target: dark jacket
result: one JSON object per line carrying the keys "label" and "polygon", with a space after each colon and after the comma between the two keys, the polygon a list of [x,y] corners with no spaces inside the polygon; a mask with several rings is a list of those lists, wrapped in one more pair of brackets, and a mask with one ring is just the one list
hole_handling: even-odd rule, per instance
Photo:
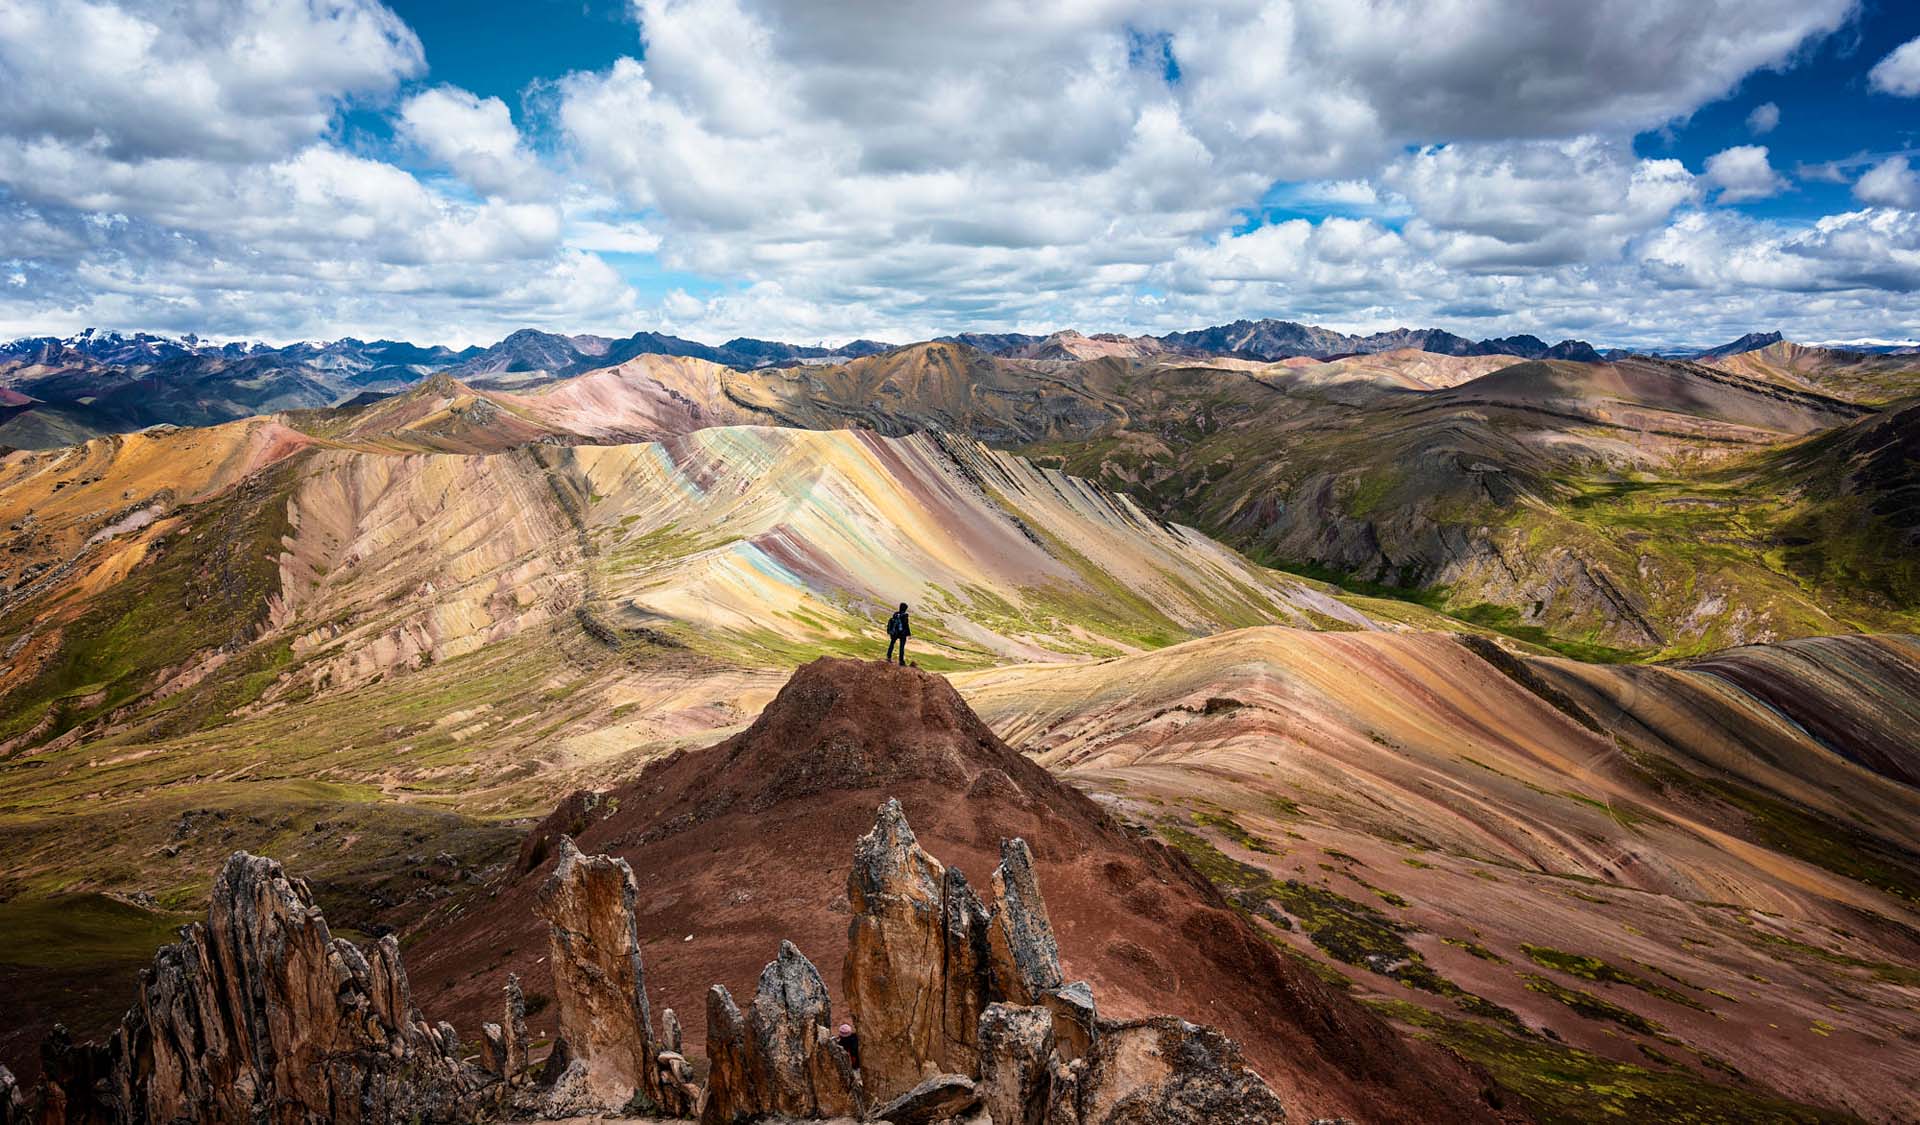
{"label": "dark jacket", "polygon": [[896,611],[887,622],[887,635],[892,638],[903,638],[911,636],[908,613],[904,611]]}

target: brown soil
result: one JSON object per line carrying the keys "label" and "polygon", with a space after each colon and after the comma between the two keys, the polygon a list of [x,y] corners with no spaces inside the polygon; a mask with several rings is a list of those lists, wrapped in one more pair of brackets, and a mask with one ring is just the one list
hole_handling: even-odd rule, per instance
{"label": "brown soil", "polygon": [[[1033,846],[1068,977],[1090,980],[1103,1015],[1122,1017],[1168,1012],[1225,1029],[1303,1121],[1336,1114],[1371,1121],[1512,1120],[1486,1075],[1429,1045],[1406,1040],[1261,938],[1180,855],[1120,827],[1094,803],[1000,741],[942,677],[872,662],[824,658],[800,669],[751,728],[716,746],[663,758],[610,796],[578,838],[582,850],[620,855],[631,863],[640,887],[638,910],[652,1004],[685,1013],[692,1056],[702,1051],[704,992],[714,982],[745,994],[782,939],[791,939],[837,983],[848,924],[845,885],[854,843],[887,797],[900,798],[924,847],[985,886],[1003,837],[1022,836]],[[553,862],[548,857],[533,871],[509,874],[492,896],[410,934],[407,957],[416,1000],[431,1018],[450,1018],[471,1039],[483,1020],[496,1020],[505,972],[520,972],[530,994],[550,992],[546,936],[533,911],[534,892]],[[535,1033],[552,1033],[551,1008],[533,1017]]]}

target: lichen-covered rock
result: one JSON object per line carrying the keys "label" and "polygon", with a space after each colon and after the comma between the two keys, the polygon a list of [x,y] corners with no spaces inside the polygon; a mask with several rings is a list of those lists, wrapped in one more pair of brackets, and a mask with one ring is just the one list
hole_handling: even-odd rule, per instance
{"label": "lichen-covered rock", "polygon": [[815,1106],[809,1062],[817,1047],[817,1030],[830,1024],[831,1006],[826,987],[816,968],[791,942],[782,942],[777,958],[764,967],[747,1018],[752,1051],[764,1094],[763,1111],[794,1116],[812,1116]]}
{"label": "lichen-covered rock", "polygon": [[847,890],[852,917],[843,972],[843,994],[859,1028],[864,1086],[876,1100],[898,1096],[932,1073],[973,1072],[975,1025],[986,998],[986,912],[964,878],[920,848],[897,800],[889,800],[878,812],[873,829],[857,842]]}
{"label": "lichen-covered rock", "polygon": [[506,1035],[505,1050],[505,1076],[509,1082],[520,1082],[530,1064],[531,1039],[526,1019],[526,1002],[518,975],[509,973],[504,989],[504,1014]]}
{"label": "lichen-covered rock", "polygon": [[492,1076],[505,1078],[506,1044],[505,1036],[499,1024],[489,1022],[483,1024],[479,1041],[479,1066]]}
{"label": "lichen-covered rock", "polygon": [[814,1109],[819,1117],[834,1117],[859,1116],[867,1105],[863,1085],[852,1060],[829,1028],[823,1026],[814,1028],[814,1047],[808,1059],[808,1078],[814,1097]]}
{"label": "lichen-covered rock", "polygon": [[708,1082],[700,1119],[703,1125],[725,1125],[754,1119],[763,1101],[751,1055],[746,1021],[726,988],[716,983],[708,991],[706,1048],[709,1064]]}
{"label": "lichen-covered rock", "polygon": [[638,1089],[658,1101],[659,1088],[640,945],[634,911],[637,890],[632,871],[624,860],[602,855],[584,856],[568,836],[559,838],[557,866],[539,890],[539,911],[549,924],[550,963],[554,978],[560,1035],[567,1040],[575,1058],[585,1064],[588,1088],[609,1108],[625,1104]]}
{"label": "lichen-covered rock", "polygon": [[957,1118],[971,1110],[979,1101],[974,1082],[966,1076],[955,1074],[940,1074],[928,1078],[873,1111],[872,1118],[896,1125],[932,1125]]}
{"label": "lichen-covered rock", "polygon": [[1053,1070],[1057,1063],[1054,1017],[1046,1007],[1024,1007],[996,1003],[987,1008],[979,1023],[979,1092],[993,1125],[1047,1125],[1053,1093]]}
{"label": "lichen-covered rock", "polygon": [[524,1092],[515,1105],[522,1112],[541,1119],[561,1119],[594,1115],[605,1110],[600,1094],[593,1088],[588,1064],[583,1059],[571,1058],[549,1078],[543,1073],[542,1083]]}
{"label": "lichen-covered rock", "polygon": [[864,1102],[850,1058],[831,1033],[831,1008],[826,986],[812,963],[793,944],[783,941],[779,954],[762,972],[753,1001],[743,1016],[723,987],[716,986],[709,992],[708,1023],[709,1088],[701,1120],[713,1124],[768,1116],[807,1118],[857,1115]]}
{"label": "lichen-covered rock", "polygon": [[1098,1034],[1098,1014],[1091,987],[1086,981],[1075,981],[1044,992],[1039,1001],[1052,1015],[1056,1046],[1062,1062],[1071,1062],[1088,1054]]}
{"label": "lichen-covered rock", "polygon": [[942,954],[944,958],[940,1036],[930,1060],[946,1072],[972,1074],[978,1070],[977,1045],[979,1018],[989,999],[991,980],[989,941],[990,915],[959,869],[947,867],[942,880]]}
{"label": "lichen-covered rock", "polygon": [[0,1066],[0,1125],[19,1125],[25,1121],[26,1106],[16,1078],[5,1066]]}
{"label": "lichen-covered rock", "polygon": [[1282,1102],[1258,1075],[1246,1067],[1237,1045],[1214,1029],[1162,1016],[1106,1026],[1086,1060],[1077,1095],[1078,1119],[1086,1125],[1277,1125],[1286,1118]]}
{"label": "lichen-covered rock", "polygon": [[332,936],[304,881],[288,877],[277,863],[241,852],[231,856],[215,882],[207,921],[185,928],[181,942],[162,948],[142,977],[136,1001],[106,1047],[75,1047],[56,1035],[42,1049],[47,1072],[46,1116],[59,1121],[348,1122],[455,1119],[486,1078],[447,1054],[446,1041],[414,1013],[396,941],[385,937],[366,952]]}
{"label": "lichen-covered rock", "polygon": [[1044,993],[1063,985],[1057,946],[1028,845],[1018,837],[1001,842],[1001,864],[993,871],[994,907],[988,936],[995,996],[1020,1005],[1036,1004]]}

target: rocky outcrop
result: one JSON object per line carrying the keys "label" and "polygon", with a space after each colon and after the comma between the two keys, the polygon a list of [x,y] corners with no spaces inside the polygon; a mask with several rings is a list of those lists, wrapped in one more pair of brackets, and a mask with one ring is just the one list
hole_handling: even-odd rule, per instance
{"label": "rocky outcrop", "polygon": [[919,846],[897,800],[881,807],[872,830],[857,842],[847,893],[853,916],[843,969],[844,995],[860,1030],[863,1078],[874,1099],[891,1100],[934,1073],[973,1073],[977,1022],[987,996],[986,911],[965,880]]}
{"label": "rocky outcrop", "polygon": [[[1168,1017],[1123,1024],[1100,1021],[1089,985],[1062,982],[1058,950],[1029,847],[1019,839],[1003,841],[990,910],[961,875],[920,848],[898,802],[889,799],[858,846],[849,885],[853,921],[843,989],[859,1026],[862,1058],[855,1060],[836,1035],[830,993],[815,965],[788,941],[765,967],[744,1012],[718,984],[707,995],[707,1088],[694,1084],[677,1016],[663,1010],[661,1039],[654,1039],[634,912],[637,885],[627,863],[604,855],[586,856],[564,835],[537,906],[547,923],[559,1031],[537,1077],[532,1071],[525,999],[517,975],[507,977],[502,1022],[481,1027],[477,1067],[463,1062],[455,1028],[415,1011],[397,941],[390,935],[364,949],[332,937],[308,889],[272,861],[236,852],[217,880],[207,921],[158,954],[134,1006],[107,1045],[76,1044],[60,1029],[42,1045],[45,1079],[34,1100],[42,1125],[135,1121],[268,1123],[472,1121],[501,1114],[551,1119],[637,1110],[722,1125],[755,1120],[871,1117],[902,1125],[931,1125],[983,1110],[993,1125],[1140,1125],[1192,1121],[1258,1125],[1281,1120],[1280,1103],[1222,1034]],[[0,1069],[0,1125],[27,1113],[10,1074]]]}
{"label": "rocky outcrop", "polygon": [[558,1034],[566,1040],[572,1056],[584,1065],[588,1088],[609,1105],[619,1105],[639,1090],[659,1103],[659,1086],[642,959],[633,909],[637,891],[632,871],[625,861],[605,856],[584,856],[567,835],[558,844],[558,861],[540,892],[539,911],[549,925],[549,949],[558,1009]]}
{"label": "rocky outcrop", "polygon": [[42,1047],[48,1074],[40,1096],[42,1121],[355,1122],[456,1119],[467,1115],[469,1096],[485,1084],[485,1076],[459,1062],[451,1027],[429,1025],[414,1011],[396,940],[387,936],[365,950],[332,936],[304,881],[288,877],[277,862],[239,852],[230,858],[215,882],[207,922],[186,927],[181,942],[162,948],[142,978],[136,1002],[106,1046],[73,1046],[58,1034]]}
{"label": "rocky outcrop", "polygon": [[993,1125],[1173,1125],[1197,1121],[1225,1125],[1276,1125],[1286,1118],[1283,1104],[1258,1076],[1246,1067],[1237,1047],[1218,1032],[1171,1017],[1105,1025],[1092,1053],[1068,1063],[1058,1053],[1052,1014],[1047,1008],[993,1004],[982,1017],[980,1094]]}
{"label": "rocky outcrop", "polygon": [[988,933],[993,981],[999,997],[1018,1004],[1032,1004],[1063,983],[1058,957],[1058,947],[1040,890],[1030,848],[1021,838],[1001,842],[1001,863],[993,873],[995,908]]}
{"label": "rocky outcrop", "polygon": [[994,1125],[1045,1125],[1053,1099],[1057,1048],[1051,1013],[1045,1008],[994,1004],[983,1015],[979,1030],[980,1066],[979,1091]]}
{"label": "rocky outcrop", "polygon": [[[568,835],[558,837],[556,866],[540,888],[538,910],[549,926],[549,953],[559,1013],[558,1043],[566,1047],[568,1066],[549,1077],[554,1090],[565,1092],[568,1105],[615,1109],[633,1103],[673,1117],[691,1113],[698,1098],[680,1050],[677,1020],[666,1044],[654,1038],[635,914],[636,883],[627,862],[606,855],[584,856]],[[542,1113],[559,1114],[559,1108],[541,1107]],[[524,1035],[524,1006],[517,1026]]]}
{"label": "rocky outcrop", "polygon": [[706,1049],[709,1062],[708,1083],[702,1107],[701,1120],[704,1125],[730,1125],[734,1122],[750,1120],[761,1111],[766,1097],[759,1084],[759,1075],[751,1057],[746,1022],[730,993],[724,986],[716,984],[710,988],[707,999]]}
{"label": "rocky outcrop", "polygon": [[776,959],[764,968],[753,999],[744,1017],[725,988],[716,984],[709,992],[707,1042],[710,1080],[701,1120],[710,1125],[777,1116],[808,1118],[858,1115],[865,1101],[852,1061],[833,1035],[831,1002],[824,982],[814,965],[792,943],[783,943]]}
{"label": "rocky outcrop", "polygon": [[567,796],[523,837],[515,860],[515,869],[524,873],[534,871],[554,853],[562,837],[578,837],[597,819],[605,814],[605,794],[588,790],[577,790]]}
{"label": "rocky outcrop", "polygon": [[1215,1030],[1163,1015],[1147,1020],[1107,1025],[1092,1055],[1065,1068],[1073,1079],[1074,1120],[1105,1125],[1171,1125],[1205,1121],[1211,1125],[1278,1125],[1286,1116],[1279,1098],[1243,1062],[1238,1046]]}
{"label": "rocky outcrop", "polygon": [[[978,1099],[994,1125],[1134,1125],[1197,1121],[1247,1125],[1280,1121],[1285,1115],[1277,1096],[1244,1063],[1236,1046],[1218,1032],[1168,1017],[1132,1023],[1102,1022],[1089,984],[1063,981],[1058,948],[1029,846],[1019,838],[1002,841],[991,909],[983,911],[962,877],[920,848],[897,800],[881,806],[873,829],[858,842],[848,890],[853,913],[844,990],[861,1031],[862,1078],[879,1105],[873,1116],[892,1121],[934,1121],[962,1114]],[[954,1049],[952,1033],[963,1024],[973,1030],[965,1050]]]}

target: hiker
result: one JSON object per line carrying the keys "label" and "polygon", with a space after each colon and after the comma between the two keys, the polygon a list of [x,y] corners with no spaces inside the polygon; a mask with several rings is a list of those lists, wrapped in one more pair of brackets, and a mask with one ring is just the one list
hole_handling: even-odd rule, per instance
{"label": "hiker", "polygon": [[850,1023],[843,1023],[838,1027],[837,1042],[846,1052],[853,1069],[860,1070],[860,1065],[858,1036]]}
{"label": "hiker", "polygon": [[905,655],[907,637],[911,636],[907,603],[902,603],[887,623],[887,633],[889,640],[887,655],[882,661],[891,661],[894,656],[895,645],[898,644],[898,663],[904,667],[907,663]]}

